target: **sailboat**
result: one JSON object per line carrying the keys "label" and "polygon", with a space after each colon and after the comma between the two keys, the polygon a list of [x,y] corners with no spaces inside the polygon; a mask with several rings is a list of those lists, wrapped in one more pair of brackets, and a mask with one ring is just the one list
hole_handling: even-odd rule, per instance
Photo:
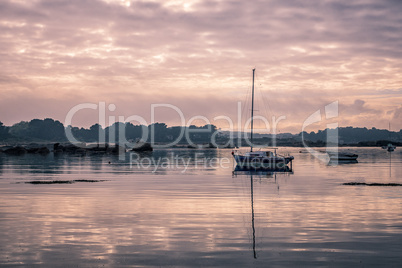
{"label": "sailboat", "polygon": [[255,73],[255,69],[253,69],[252,90],[252,97],[251,120],[251,139],[250,152],[246,152],[245,154],[242,154],[238,151],[232,151],[232,154],[238,166],[242,168],[259,169],[270,169],[274,170],[287,168],[288,163],[292,164],[293,156],[283,156],[276,153],[277,148],[271,148],[271,151],[253,151],[253,128],[254,106],[254,87]]}
{"label": "sailboat", "polygon": [[[395,147],[392,143],[388,143],[387,146],[383,146],[382,148],[387,150],[389,152],[393,152],[395,150],[396,146]],[[389,122],[389,136],[390,138],[391,127]]]}

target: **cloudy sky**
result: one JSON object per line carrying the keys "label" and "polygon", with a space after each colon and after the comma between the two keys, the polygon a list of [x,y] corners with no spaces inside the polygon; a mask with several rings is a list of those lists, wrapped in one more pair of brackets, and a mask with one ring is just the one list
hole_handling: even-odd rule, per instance
{"label": "cloudy sky", "polygon": [[[278,126],[279,131],[299,132],[309,115],[335,101],[339,101],[339,116],[328,121],[324,117],[319,124],[311,125],[312,129],[325,127],[327,123],[337,123],[341,126],[388,128],[389,121],[393,130],[402,129],[402,15],[402,0],[330,0],[312,1],[290,0],[258,0],[248,1],[226,0],[142,0],[1,0],[0,6],[0,120],[7,126],[20,121],[50,117],[64,122],[69,110],[78,104],[103,102],[117,106],[114,111],[107,110],[106,116],[125,116],[138,115],[150,122],[151,104],[172,104],[182,111],[186,121],[195,116],[203,116],[222,128],[228,127],[224,120],[213,119],[217,116],[229,116],[235,123],[238,119],[238,101],[242,102],[243,114],[249,113],[245,103],[251,84],[252,69],[256,67],[256,103],[261,103],[256,112],[267,118],[285,116]],[[72,125],[87,127],[98,121],[98,111],[90,109],[76,113]],[[158,108],[155,113],[155,120],[172,125],[180,124],[178,114],[170,108]]]}

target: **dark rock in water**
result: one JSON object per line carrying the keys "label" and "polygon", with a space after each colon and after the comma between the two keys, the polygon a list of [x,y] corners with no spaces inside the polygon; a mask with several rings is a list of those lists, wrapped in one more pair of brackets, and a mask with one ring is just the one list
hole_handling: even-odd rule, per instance
{"label": "dark rock in water", "polygon": [[125,148],[117,144],[113,147],[110,147],[109,144],[104,144],[103,146],[97,145],[98,146],[87,147],[83,144],[79,146],[73,144],[61,145],[57,143],[53,145],[53,149],[55,153],[64,153],[81,155],[92,154],[118,154],[123,153],[125,152]]}
{"label": "dark rock in water", "polygon": [[86,150],[83,148],[76,148],[74,152],[72,153],[76,154],[85,155],[86,154]]}
{"label": "dark rock in water", "polygon": [[63,152],[71,153],[75,154],[76,153],[80,153],[84,152],[81,148],[72,144],[68,144],[70,145],[62,146]]}
{"label": "dark rock in water", "polygon": [[61,153],[78,154],[85,154],[86,152],[87,151],[83,148],[72,144],[62,145],[58,143],[55,143],[53,147],[53,151],[56,153]]}
{"label": "dark rock in water", "polygon": [[55,143],[53,146],[53,152],[56,153],[61,153],[63,152],[63,148],[65,148],[61,145],[59,144],[61,143]]}
{"label": "dark rock in water", "polygon": [[109,147],[106,151],[108,153],[112,154],[116,154],[125,153],[125,148],[117,144],[113,147]]}
{"label": "dark rock in water", "polygon": [[33,143],[30,143],[26,146],[29,148],[40,148],[40,144],[32,142]]}
{"label": "dark rock in water", "polygon": [[60,143],[55,143],[53,146],[53,150],[56,151],[60,150],[59,145],[60,147]]}
{"label": "dark rock in water", "polygon": [[78,180],[73,180],[73,182],[88,182],[92,183],[97,182],[103,182],[108,180],[94,180],[80,179],[76,179]]}
{"label": "dark rock in water", "polygon": [[77,182],[91,182],[89,183],[98,182],[103,182],[107,180],[92,180],[78,179],[76,180],[62,180],[44,181],[46,180],[38,181],[29,181],[24,183],[29,184],[63,184],[71,184]]}
{"label": "dark rock in water", "polygon": [[226,144],[228,145],[221,147],[227,149],[233,149],[237,147],[235,145],[230,143],[231,144]]}
{"label": "dark rock in water", "polygon": [[30,148],[26,149],[27,151],[27,153],[40,154],[44,155],[50,153],[50,150],[46,147],[42,147],[38,148]]}
{"label": "dark rock in water", "polygon": [[354,182],[350,182],[348,183],[344,183],[341,185],[345,185],[360,186],[402,186],[402,184],[394,183],[366,183]]}
{"label": "dark rock in water", "polygon": [[71,184],[74,182],[72,181],[63,181],[59,180],[61,181],[32,181],[26,182],[24,183],[31,184]]}
{"label": "dark rock in water", "polygon": [[29,148],[25,148],[21,146],[17,146],[15,147],[9,148],[3,151],[5,153],[11,155],[22,155],[26,153],[35,154],[46,154],[50,153],[50,150],[46,147],[39,147]]}
{"label": "dark rock in water", "polygon": [[153,148],[150,143],[137,143],[135,147],[131,149],[133,150],[131,151],[142,152],[149,151],[153,151]]}
{"label": "dark rock in water", "polygon": [[37,152],[37,153],[42,154],[49,154],[50,152],[50,150],[46,147],[42,147],[38,149]]}
{"label": "dark rock in water", "polygon": [[86,148],[86,150],[92,154],[103,154],[107,152],[109,147],[109,143],[108,145],[107,143],[102,146],[98,143],[97,146],[93,147]]}
{"label": "dark rock in water", "polygon": [[26,153],[27,151],[26,149],[20,146],[15,146],[17,147],[14,147],[4,150],[4,153],[11,155],[21,155]]}
{"label": "dark rock in water", "polygon": [[216,149],[217,148],[213,143],[209,143],[207,148]]}
{"label": "dark rock in water", "polygon": [[27,148],[26,151],[27,149],[27,153],[37,153],[35,152],[39,149],[37,148]]}

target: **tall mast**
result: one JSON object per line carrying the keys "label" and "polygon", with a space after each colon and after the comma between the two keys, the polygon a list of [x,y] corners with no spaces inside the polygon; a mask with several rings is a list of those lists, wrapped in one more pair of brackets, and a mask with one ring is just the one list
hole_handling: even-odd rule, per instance
{"label": "tall mast", "polygon": [[255,67],[253,70],[252,90],[252,99],[251,116],[251,153],[253,150],[253,120],[254,104],[254,81],[255,71]]}
{"label": "tall mast", "polygon": [[389,121],[389,139],[391,142],[391,126]]}

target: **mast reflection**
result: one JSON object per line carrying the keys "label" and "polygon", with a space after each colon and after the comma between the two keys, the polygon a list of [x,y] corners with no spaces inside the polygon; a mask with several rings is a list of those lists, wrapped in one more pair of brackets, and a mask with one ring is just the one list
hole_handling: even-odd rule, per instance
{"label": "mast reflection", "polygon": [[[293,170],[287,166],[279,169],[252,169],[239,166],[236,166],[232,173],[233,178],[239,175],[243,175],[250,176],[250,184],[251,206],[251,210],[252,238],[253,258],[257,260],[256,245],[256,235],[254,211],[254,196],[253,175],[261,178],[265,177],[268,178],[275,178],[275,184],[277,184],[276,177],[277,173],[293,174]],[[279,190],[279,184],[278,187]]]}

